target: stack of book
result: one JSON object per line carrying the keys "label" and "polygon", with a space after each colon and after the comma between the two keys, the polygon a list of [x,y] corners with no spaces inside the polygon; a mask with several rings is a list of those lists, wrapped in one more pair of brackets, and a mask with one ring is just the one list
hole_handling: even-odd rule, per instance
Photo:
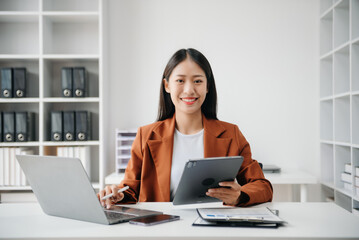
{"label": "stack of book", "polygon": [[72,146],[70,147],[57,147],[57,151],[56,155],[60,157],[69,157],[76,158],[80,159],[85,170],[89,178],[91,177],[91,170],[90,147],[88,146],[75,146],[77,147]]}
{"label": "stack of book", "polygon": [[30,155],[34,154],[33,150],[26,148],[21,148],[12,147],[8,148],[0,148],[0,186],[25,186],[27,185],[26,178],[17,160],[16,159],[16,155]]}
{"label": "stack of book", "polygon": [[[346,163],[348,164],[345,164],[344,172],[341,175],[341,181],[342,181],[344,185],[344,189],[349,191],[352,192],[353,190],[353,179],[352,175],[353,169],[352,171],[352,166],[350,163]],[[354,195],[355,193],[358,197],[359,195],[359,166],[356,166],[354,170]]]}
{"label": "stack of book", "polygon": [[344,168],[344,172],[342,172],[341,177],[341,181],[342,181],[344,185],[344,189],[348,191],[352,192],[353,187],[352,172],[352,165],[350,163],[346,163]]}

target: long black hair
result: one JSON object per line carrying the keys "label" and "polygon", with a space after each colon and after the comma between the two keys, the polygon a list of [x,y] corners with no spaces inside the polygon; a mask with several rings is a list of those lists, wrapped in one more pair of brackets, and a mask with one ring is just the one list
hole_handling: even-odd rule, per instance
{"label": "long black hair", "polygon": [[186,49],[181,49],[176,52],[171,58],[167,64],[165,69],[161,80],[160,95],[158,114],[157,121],[161,121],[170,118],[174,115],[175,111],[175,107],[171,99],[170,94],[165,91],[164,79],[168,82],[171,74],[174,68],[188,57],[192,59],[195,63],[199,65],[206,75],[207,81],[207,87],[208,91],[204,102],[201,107],[202,112],[206,118],[211,119],[217,119],[217,95],[213,73],[209,62],[203,54],[197,50],[192,48]]}

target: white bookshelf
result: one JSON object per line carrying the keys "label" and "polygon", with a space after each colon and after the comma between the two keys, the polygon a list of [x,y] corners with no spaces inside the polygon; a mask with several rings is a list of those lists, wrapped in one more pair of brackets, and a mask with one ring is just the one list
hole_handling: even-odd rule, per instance
{"label": "white bookshelf", "polygon": [[[32,149],[35,154],[46,155],[53,155],[57,146],[86,146],[90,147],[91,163],[91,181],[95,188],[102,188],[104,184],[104,168],[102,132],[103,121],[102,96],[102,85],[103,78],[102,63],[103,59],[102,42],[103,33],[102,22],[103,0],[0,0],[0,68],[9,67],[27,67],[27,97],[20,99],[6,99],[0,98],[0,111],[27,111],[34,112],[36,116],[35,131],[35,141],[22,143],[13,142],[9,143],[0,142],[0,147],[26,147]],[[69,142],[50,142],[50,112],[55,110],[65,111],[74,110],[85,110],[91,112],[92,130],[92,140],[84,142],[75,141]],[[87,72],[88,96],[83,98],[62,98],[61,93],[61,67],[77,67],[79,66],[85,67]],[[30,190],[30,187],[18,186],[0,186],[0,191],[17,191]]]}
{"label": "white bookshelf", "polygon": [[320,149],[321,167],[322,171],[321,176],[321,183],[325,186],[326,190],[327,199],[334,199],[335,203],[351,212],[358,214],[355,208],[359,208],[359,197],[356,193],[356,187],[353,183],[350,190],[344,188],[344,183],[341,179],[341,174],[344,172],[345,164],[350,163],[352,168],[352,179],[354,184],[355,176],[355,167],[359,165],[359,63],[359,0],[321,0],[320,15],[320,102]]}

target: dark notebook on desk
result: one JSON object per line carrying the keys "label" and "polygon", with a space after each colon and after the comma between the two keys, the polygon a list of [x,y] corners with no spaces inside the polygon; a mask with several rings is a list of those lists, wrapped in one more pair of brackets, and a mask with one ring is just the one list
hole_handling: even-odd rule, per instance
{"label": "dark notebook on desk", "polygon": [[263,168],[262,169],[264,173],[279,173],[281,172],[281,168],[276,165],[270,164],[263,164]]}

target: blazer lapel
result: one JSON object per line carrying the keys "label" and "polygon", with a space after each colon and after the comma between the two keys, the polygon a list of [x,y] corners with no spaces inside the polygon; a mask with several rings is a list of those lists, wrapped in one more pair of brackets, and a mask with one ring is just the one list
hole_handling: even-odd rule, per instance
{"label": "blazer lapel", "polygon": [[204,156],[205,158],[212,157],[219,157],[228,156],[229,147],[231,143],[232,139],[230,138],[220,138],[221,134],[225,132],[226,130],[220,123],[220,122],[216,120],[206,119],[203,115],[204,135]]}
{"label": "blazer lapel", "polygon": [[161,193],[162,193],[163,201],[170,201],[170,183],[172,160],[174,132],[175,128],[175,115],[173,118],[165,120],[158,125],[153,131],[155,135],[157,135],[158,140],[148,140],[147,143],[148,147],[149,147],[152,158],[156,167],[157,175]]}

